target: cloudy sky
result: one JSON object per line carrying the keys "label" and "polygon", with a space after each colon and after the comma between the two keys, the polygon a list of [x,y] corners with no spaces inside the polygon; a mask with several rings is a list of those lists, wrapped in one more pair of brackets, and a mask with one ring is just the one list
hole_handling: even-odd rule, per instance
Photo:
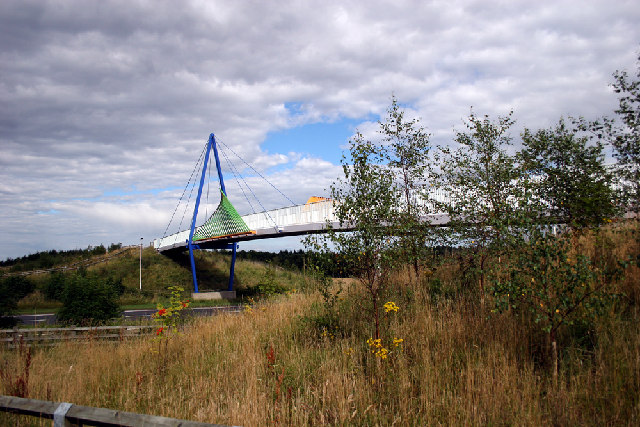
{"label": "cloudy sky", "polygon": [[[229,147],[227,154],[238,169],[244,169],[234,151],[296,203],[302,203],[311,195],[321,195],[338,174],[341,151],[356,129],[372,135],[393,93],[412,115],[420,117],[436,143],[447,144],[473,106],[474,112],[495,117],[513,111],[519,128],[549,127],[563,115],[594,117],[613,114],[617,99],[610,87],[614,70],[635,71],[640,45],[640,8],[636,0],[570,1],[299,1],[57,1],[1,0],[0,5],[0,260],[48,249],[68,249],[115,242],[133,244],[162,236],[211,131]],[[289,201],[246,170],[242,171],[266,208],[290,205]],[[231,200],[243,214],[252,212],[230,174],[226,178]],[[172,227],[187,224],[189,213],[177,210]],[[210,186],[210,206],[217,204],[215,179]]]}

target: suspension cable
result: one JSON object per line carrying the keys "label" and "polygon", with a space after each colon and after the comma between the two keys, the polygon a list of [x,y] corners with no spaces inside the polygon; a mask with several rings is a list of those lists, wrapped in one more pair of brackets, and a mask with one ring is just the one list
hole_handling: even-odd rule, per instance
{"label": "suspension cable", "polygon": [[264,180],[268,183],[279,193],[289,201],[292,205],[292,206],[296,204],[287,196],[281,191],[252,166],[248,163],[241,157],[232,149],[225,144],[222,140],[218,139],[217,141],[220,142],[223,146],[229,150],[245,164],[250,168]]}
{"label": "suspension cable", "polygon": [[[268,213],[267,209],[263,206],[260,200],[255,194],[251,188],[248,184],[244,179],[241,174],[238,173],[238,174],[244,182],[247,188],[251,193],[262,209],[265,214],[268,218],[274,225],[274,229],[277,231],[278,230],[277,223]],[[226,154],[221,148],[220,152],[221,151],[227,160],[228,162],[228,158]],[[248,197],[247,200],[249,201]]]}
{"label": "suspension cable", "polygon": [[232,173],[234,178],[244,197],[247,201],[252,210],[254,214],[256,213],[255,209],[251,201],[246,194],[242,185],[242,182],[237,178],[239,177],[243,180],[245,186],[249,189],[248,185],[244,179],[239,173],[229,159],[225,152],[221,148],[220,152],[223,156]]}
{"label": "suspension cable", "polygon": [[206,199],[205,210],[205,222],[208,218],[208,214],[209,198],[210,183],[211,177],[210,179],[211,173],[211,160],[208,165],[208,170],[207,189]]}
{"label": "suspension cable", "polygon": [[[197,183],[197,179],[196,178],[193,182],[187,203],[186,202],[185,207],[179,226],[178,224],[178,229],[180,229],[185,216],[189,207],[190,201],[193,195],[194,190]],[[196,166],[196,169],[200,169],[200,164],[204,162],[204,157],[201,156]]]}
{"label": "suspension cable", "polygon": [[[169,228],[179,207],[195,173],[205,152],[206,145],[201,152],[197,162],[182,193],[178,202],[164,231],[162,238],[163,240],[166,236]],[[182,219],[180,224],[181,226]],[[183,216],[184,219],[184,213]]]}

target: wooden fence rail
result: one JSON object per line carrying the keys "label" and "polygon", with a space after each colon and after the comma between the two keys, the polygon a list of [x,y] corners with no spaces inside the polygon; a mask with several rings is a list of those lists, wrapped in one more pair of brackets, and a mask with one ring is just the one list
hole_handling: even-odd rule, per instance
{"label": "wooden fence rail", "polygon": [[138,337],[151,334],[157,329],[157,326],[149,325],[141,325],[139,326],[110,326],[88,327],[60,328],[36,328],[14,329],[6,329],[0,330],[0,344],[11,348],[18,346],[21,341],[27,345],[37,344],[44,345],[51,345],[59,342],[66,341],[89,340],[93,339],[110,340],[121,340]]}
{"label": "wooden fence rail", "polygon": [[113,426],[156,426],[179,427],[197,427],[214,426],[223,427],[222,425],[197,422],[157,416],[120,411],[103,408],[98,408],[55,402],[7,396],[0,396],[0,411],[54,420],[54,427],[80,426],[84,425]]}

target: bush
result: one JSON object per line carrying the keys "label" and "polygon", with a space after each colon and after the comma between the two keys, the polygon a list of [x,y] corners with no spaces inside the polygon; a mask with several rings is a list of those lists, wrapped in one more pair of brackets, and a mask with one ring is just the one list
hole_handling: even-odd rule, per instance
{"label": "bush", "polygon": [[17,302],[24,297],[32,292],[35,288],[34,283],[24,277],[18,276],[12,276],[4,279],[0,281],[0,328],[16,326],[17,320],[11,316],[17,307]]}
{"label": "bush", "polygon": [[0,281],[0,316],[11,315],[15,309],[19,300],[32,292],[35,288],[34,283],[24,277],[18,276],[13,276]]}
{"label": "bush", "polygon": [[78,273],[71,278],[66,284],[62,296],[63,307],[58,314],[58,320],[67,323],[90,325],[100,324],[105,322],[120,315],[120,309],[118,305],[118,292],[113,286],[111,280],[104,281],[100,278],[94,275]]}
{"label": "bush", "polygon": [[264,275],[259,283],[258,282],[257,288],[258,294],[269,297],[274,295],[279,294],[286,292],[287,288],[284,286],[276,282],[275,271],[273,266],[267,264]]}
{"label": "bush", "polygon": [[52,272],[49,277],[47,282],[45,283],[43,291],[47,299],[61,301],[65,286],[65,275],[60,272]]}

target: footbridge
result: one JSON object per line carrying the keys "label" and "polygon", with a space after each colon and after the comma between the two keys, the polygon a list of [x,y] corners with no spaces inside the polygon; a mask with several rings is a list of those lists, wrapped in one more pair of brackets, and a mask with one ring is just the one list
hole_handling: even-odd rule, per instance
{"label": "footbridge", "polygon": [[[195,293],[199,292],[193,253],[195,250],[212,249],[226,249],[232,251],[232,255],[228,291],[233,291],[234,269],[238,242],[245,241],[325,232],[329,227],[342,228],[335,214],[335,206],[333,201],[319,197],[312,197],[303,205],[298,205],[240,216],[228,198],[221,167],[217,140],[212,132],[201,155],[202,167],[196,200],[190,227],[171,234],[167,235],[173,216],[163,236],[153,241],[153,246],[162,254],[189,251]],[[208,168],[212,165],[209,160],[212,152],[219,180],[220,202],[212,215],[202,225],[195,227]],[[222,152],[235,176],[239,174],[224,152]],[[181,199],[181,202],[191,182],[191,177]],[[245,182],[247,191],[253,192]],[[197,164],[192,177],[198,169]],[[244,189],[240,186],[243,193]]]}
{"label": "footbridge", "polygon": [[[327,228],[341,229],[347,227],[342,227],[335,214],[334,202],[330,200],[320,200],[316,197],[311,197],[306,204],[282,208],[240,216],[241,221],[245,223],[249,232],[205,236],[192,242],[200,249],[213,249],[226,248],[230,243],[263,239],[284,237],[326,232]],[[176,250],[184,250],[188,248],[190,230],[185,230],[153,241],[154,247],[160,252]],[[201,228],[197,228],[194,234],[197,235]]]}
{"label": "footbridge", "polygon": [[[214,236],[195,241],[196,246],[200,249],[214,249],[227,248],[229,244],[235,242],[303,235],[327,232],[329,227],[335,230],[347,231],[352,227],[340,223],[335,212],[335,204],[333,200],[312,197],[305,204],[282,208],[246,215],[240,217],[250,231],[249,233]],[[153,245],[159,252],[172,251],[182,251],[188,248],[190,230],[185,230],[166,237],[154,240]],[[447,214],[434,214],[424,216],[423,221],[432,225],[446,225],[449,219]]]}
{"label": "footbridge", "polygon": [[[336,201],[321,197],[312,197],[304,204],[259,212],[241,216],[228,199],[221,168],[217,142],[212,132],[200,158],[204,158],[198,191],[190,227],[172,234],[166,235],[153,241],[153,246],[161,253],[168,254],[189,251],[195,293],[199,293],[193,251],[207,249],[226,249],[232,251],[232,256],[228,292],[233,290],[234,269],[238,242],[327,232],[328,229],[347,231],[353,228],[351,224],[344,224],[339,221],[336,214]],[[213,152],[220,185],[220,203],[210,217],[201,225],[196,227],[196,222],[211,152]],[[426,216],[423,221],[432,225],[445,225],[449,219],[446,213]],[[231,168],[236,169],[226,158]]]}

